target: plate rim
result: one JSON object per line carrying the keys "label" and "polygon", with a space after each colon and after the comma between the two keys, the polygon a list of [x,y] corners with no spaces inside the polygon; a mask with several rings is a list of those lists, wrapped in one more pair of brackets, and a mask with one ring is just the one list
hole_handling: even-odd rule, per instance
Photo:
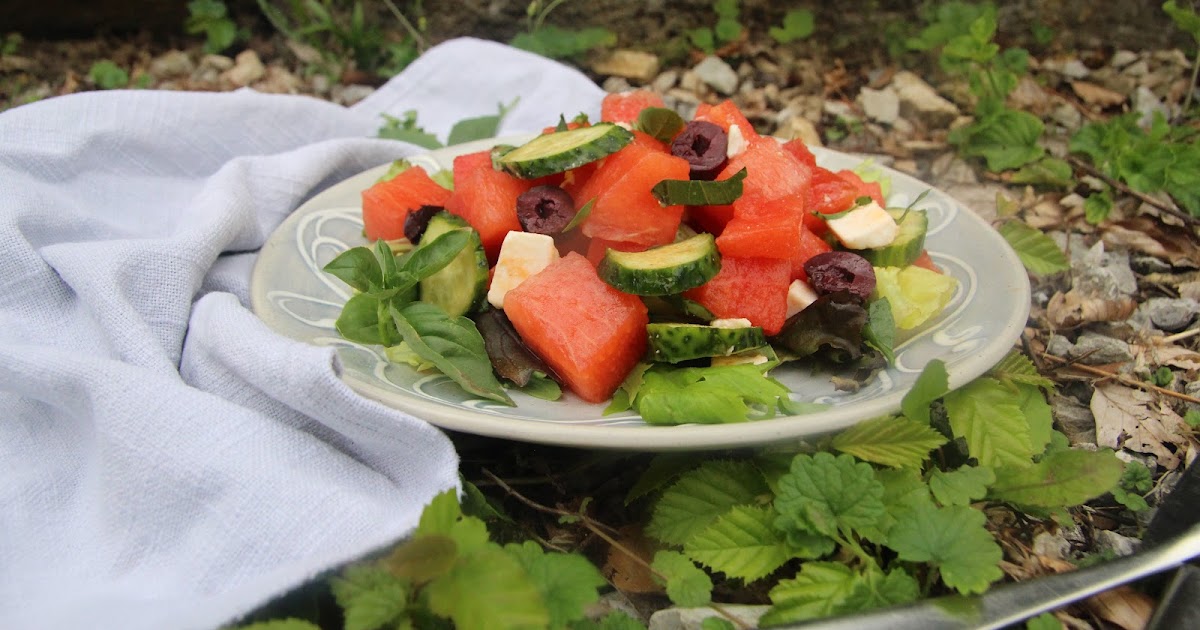
{"label": "plate rim", "polygon": [[[809,440],[849,427],[865,420],[898,411],[901,399],[911,388],[901,387],[877,397],[808,414],[729,424],[693,424],[669,426],[620,426],[574,425],[541,421],[537,419],[495,415],[380,389],[351,372],[339,370],[340,379],[359,395],[447,430],[532,443],[584,448],[653,451],[728,449]],[[952,195],[908,174],[880,165],[893,182],[903,179],[909,187],[937,190],[957,206],[954,221],[968,221],[991,241],[991,249],[1006,260],[1011,277],[998,279],[1011,284],[1017,291],[1016,302],[1027,306],[1014,308],[985,346],[947,368],[951,391],[984,374],[1010,352],[1027,323],[1031,294],[1028,275],[1012,248],[989,223]],[[268,270],[263,252],[279,246],[306,214],[333,207],[321,201],[327,193],[357,178],[367,179],[387,171],[387,162],[345,178],[317,192],[288,215],[265,240],[256,257],[250,284],[251,311],[274,332],[295,339],[271,325],[265,287]],[[522,134],[474,141],[415,154],[410,159],[424,155],[443,163],[445,157],[486,149],[498,143],[520,143],[534,134]],[[819,161],[823,158],[860,157],[822,147],[809,147]]]}

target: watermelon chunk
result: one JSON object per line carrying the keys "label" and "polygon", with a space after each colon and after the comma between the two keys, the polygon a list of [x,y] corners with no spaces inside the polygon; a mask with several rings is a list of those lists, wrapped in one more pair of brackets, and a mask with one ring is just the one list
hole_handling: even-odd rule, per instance
{"label": "watermelon chunk", "polygon": [[663,99],[656,93],[644,89],[615,93],[609,93],[603,99],[601,105],[601,121],[608,122],[619,122],[634,123],[642,110],[649,107],[666,107]]}
{"label": "watermelon chunk", "polygon": [[747,258],[756,257],[779,259],[791,261],[800,255],[802,223],[800,214],[783,209],[772,213],[736,214],[715,241],[722,256]]}
{"label": "watermelon chunk", "polygon": [[554,370],[568,388],[585,401],[598,404],[608,399],[645,352],[647,346],[646,327],[649,320],[646,306],[635,296],[620,292],[601,280],[593,266],[580,254],[570,253],[526,280],[506,295],[505,312],[525,343]]}
{"label": "watermelon chunk", "polygon": [[433,181],[424,169],[413,166],[389,180],[377,183],[362,192],[362,206],[365,237],[370,241],[382,239],[389,240],[404,238],[403,224],[409,213],[424,205],[445,206],[451,195],[450,191]]}
{"label": "watermelon chunk", "polygon": [[743,168],[747,168],[747,176],[743,183],[743,195],[733,203],[735,209],[741,206],[758,204],[787,197],[806,197],[812,176],[812,169],[788,152],[774,138],[759,138],[750,142],[746,149],[729,160],[717,179],[722,180],[733,176]]}
{"label": "watermelon chunk", "polygon": [[748,141],[757,138],[758,134],[748,120],[732,101],[726,100],[714,106],[703,103],[699,105],[694,116],[693,120],[710,122],[719,126],[728,133],[731,126],[736,124],[743,137]]}
{"label": "watermelon chunk", "polygon": [[808,210],[825,214],[832,214],[846,210],[853,206],[855,199],[860,196],[857,187],[835,173],[822,167],[818,167],[813,170],[806,205]]}
{"label": "watermelon chunk", "polygon": [[673,156],[643,141],[636,140],[607,158],[577,191],[571,191],[578,207],[595,200],[588,218],[581,228],[588,237],[630,242],[648,246],[672,242],[685,209],[680,205],[663,207],[651,193],[653,186],[665,179],[688,179],[690,167],[685,159]]}
{"label": "watermelon chunk", "polygon": [[719,318],[746,318],[755,326],[761,326],[768,335],[776,334],[781,330],[786,319],[788,289],[792,278],[792,261],[756,257],[752,258],[723,257],[721,271],[707,283],[684,293],[685,297],[700,303]]}
{"label": "watermelon chunk", "polygon": [[852,170],[839,170],[835,174],[856,188],[857,197],[866,196],[870,198],[882,207],[887,207],[882,194],[882,189],[879,182],[867,182],[862,179],[860,175]]}
{"label": "watermelon chunk", "polygon": [[[810,229],[808,223],[806,222],[801,225],[799,248],[796,256],[792,260],[792,279],[798,279],[807,282],[807,274],[804,269],[804,263],[817,254],[832,251],[832,246],[817,233]],[[819,218],[808,216],[824,225],[824,221]]]}
{"label": "watermelon chunk", "polygon": [[808,165],[811,169],[816,167],[816,160],[815,156],[803,141],[799,139],[794,139],[784,143],[783,148],[802,162]]}
{"label": "watermelon chunk", "polygon": [[464,219],[478,231],[490,262],[495,263],[503,240],[509,231],[520,231],[521,227],[516,213],[516,199],[524,192],[530,189],[537,182],[517,178],[504,172],[495,170],[492,166],[489,152],[484,151],[457,157],[454,161],[455,190],[445,204],[446,209]]}

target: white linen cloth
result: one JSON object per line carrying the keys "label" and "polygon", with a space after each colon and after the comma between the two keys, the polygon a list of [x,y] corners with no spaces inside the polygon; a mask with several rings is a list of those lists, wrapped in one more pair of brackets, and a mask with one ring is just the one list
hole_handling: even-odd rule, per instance
{"label": "white linen cloth", "polygon": [[457,486],[457,455],[446,436],[424,421],[361,398],[339,380],[336,354],[275,335],[248,310],[249,278],[258,247],[289,212],[324,187],[372,166],[422,151],[412,145],[373,138],[385,114],[417,110],[419,123],[443,139],[456,120],[496,113],[498,103],[520,100],[501,125],[501,134],[533,131],[581,111],[596,116],[602,91],[585,76],[563,65],[494,43],[463,38],[437,46],[364,101],[349,109],[308,97],[259,94],[249,90],[223,94],[138,91],[96,92],[50,99],[0,113],[0,628],[211,628],[231,621],[321,572],[401,538],[415,526],[422,507],[436,492]]}

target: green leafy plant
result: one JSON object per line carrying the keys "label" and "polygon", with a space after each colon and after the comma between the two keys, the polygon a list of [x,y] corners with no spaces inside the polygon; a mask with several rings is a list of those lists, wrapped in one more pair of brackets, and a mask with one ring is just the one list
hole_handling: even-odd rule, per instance
{"label": "green leafy plant", "polygon": [[[377,132],[377,137],[408,142],[429,149],[434,149],[445,146],[437,137],[418,125],[416,111],[406,111],[400,118],[384,114],[384,123]],[[503,119],[519,101],[519,97],[508,104],[498,104],[498,114],[469,118],[458,121],[451,129],[447,138],[446,146],[494,137]]]}
{"label": "green leafy plant", "polygon": [[[333,0],[257,0],[260,10],[276,30],[288,38],[311,46],[319,51],[328,63],[337,63],[346,56],[352,58],[358,69],[387,76],[396,74],[414,60],[425,49],[425,42],[419,26],[424,22],[419,18],[416,26],[389,0],[384,0],[384,6],[402,26],[406,35],[401,37],[385,28],[383,22],[374,15],[368,16],[363,3],[359,0],[352,3]],[[420,3],[415,3],[416,11],[420,13]]]}
{"label": "green leafy plant", "polygon": [[1061,272],[1070,269],[1070,263],[1065,254],[1052,239],[1039,230],[1017,220],[1010,220],[1002,224],[999,228],[1000,233],[1013,249],[1028,270],[1037,275],[1046,275]]}
{"label": "green leafy plant", "polygon": [[0,41],[0,57],[12,55],[16,54],[24,40],[22,36],[16,32],[12,32],[5,35]]}
{"label": "green leafy plant", "polygon": [[187,5],[189,15],[185,23],[186,32],[193,35],[205,35],[205,51],[211,53],[219,53],[230,47],[237,40],[239,33],[236,25],[229,15],[227,7],[223,0],[192,0]]}
{"label": "green leafy plant", "polygon": [[740,20],[740,8],[738,0],[715,0],[713,7],[717,17],[715,24],[711,27],[700,27],[688,30],[687,35],[690,42],[697,48],[712,55],[718,47],[738,40],[741,36],[744,28]]}
{"label": "green leafy plant", "polygon": [[128,72],[110,60],[105,59],[95,62],[90,68],[88,74],[89,79],[101,89],[116,89],[123,88],[129,85],[130,78]]}
{"label": "green leafy plant", "polygon": [[[1169,0],[1163,4],[1162,8],[1180,29],[1192,36],[1198,47],[1194,59],[1190,85],[1194,86],[1200,71],[1200,16],[1193,7],[1180,7],[1175,0]],[[1185,115],[1190,108],[1194,90],[1188,90],[1181,110]]]}
{"label": "green leafy plant", "polygon": [[544,5],[538,0],[532,0],[526,7],[526,32],[515,35],[509,42],[512,46],[553,59],[567,59],[576,58],[594,49],[615,45],[617,36],[611,30],[600,27],[591,27],[579,29],[569,29],[545,24],[545,20],[552,11],[562,4],[566,0],[551,0]]}
{"label": "green leafy plant", "polygon": [[768,33],[775,41],[781,44],[786,44],[794,41],[808,38],[815,30],[815,21],[813,13],[806,9],[789,10],[784,17],[781,25],[769,28]]}
{"label": "green leafy plant", "polygon": [[1112,491],[1113,498],[1133,512],[1142,512],[1148,510],[1149,506],[1144,497],[1153,487],[1153,478],[1151,472],[1144,464],[1135,461],[1127,464],[1118,484]]}
{"label": "green leafy plant", "polygon": [[[713,586],[695,573],[696,565],[747,583],[770,577],[777,580],[769,591],[772,607],[760,622],[766,627],[901,603],[944,592],[979,593],[1001,577],[1002,550],[989,532],[978,502],[1008,503],[1033,514],[1056,514],[1116,487],[1123,465],[1110,451],[1090,452],[1065,449],[1054,437],[1050,409],[1041,390],[1051,385],[1023,355],[1011,354],[988,375],[950,393],[944,365],[931,361],[903,402],[902,415],[866,421],[819,444],[817,452],[796,454],[785,460],[765,454],[749,459],[710,460],[685,470],[667,456],[651,467],[630,493],[629,501],[661,487],[646,533],[673,549],[656,555],[655,567],[675,578],[675,591],[668,580],[668,595],[681,606],[706,603]],[[779,571],[798,562],[798,569],[789,577]]]}

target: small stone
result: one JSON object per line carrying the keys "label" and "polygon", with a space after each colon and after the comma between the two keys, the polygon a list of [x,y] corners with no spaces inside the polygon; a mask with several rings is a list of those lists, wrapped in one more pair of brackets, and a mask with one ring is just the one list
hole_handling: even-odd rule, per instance
{"label": "small stone", "polygon": [[725,61],[715,56],[708,56],[692,69],[701,81],[722,94],[731,95],[737,90],[739,82],[737,74]]}
{"label": "small stone", "polygon": [[1053,109],[1050,114],[1050,118],[1065,129],[1069,131],[1074,131],[1078,129],[1082,126],[1083,118],[1082,113],[1075,107],[1069,104],[1061,104]]}
{"label": "small stone", "polygon": [[615,76],[610,76],[604,80],[602,87],[606,92],[613,93],[617,93],[626,92],[632,90],[633,88],[629,81],[623,77]]}
{"label": "small stone", "polygon": [[1071,445],[1089,444],[1096,445],[1096,427],[1094,415],[1088,406],[1082,404],[1074,398],[1053,393],[1050,398],[1050,402],[1057,427],[1067,436]]}
{"label": "small stone", "polygon": [[1044,116],[1053,110],[1056,105],[1055,101],[1049,96],[1043,86],[1031,76],[1027,74],[1021,77],[1016,87],[1008,96],[1010,105],[1017,109],[1027,110],[1039,116]]}
{"label": "small stone", "polygon": [[1132,77],[1143,77],[1149,74],[1150,70],[1149,65],[1145,60],[1139,60],[1132,64],[1122,70],[1123,74]]}
{"label": "small stone", "polygon": [[362,100],[374,92],[375,88],[367,85],[355,84],[344,86],[335,86],[332,92],[332,100],[337,103],[343,105],[351,105]]}
{"label": "small stone", "polygon": [[799,139],[809,146],[823,146],[820,135],[814,124],[806,118],[802,116],[794,116],[778,127],[775,135],[786,140]]}
{"label": "small stone", "polygon": [[255,89],[261,92],[267,93],[288,94],[295,94],[299,92],[303,82],[297,77],[281,66],[268,66],[265,77],[255,85]]}
{"label": "small stone", "polygon": [[1133,357],[1128,343],[1119,339],[1092,333],[1084,333],[1077,339],[1071,354],[1072,358],[1078,358],[1080,363],[1091,365],[1104,365],[1131,361]]}
{"label": "small stone", "polygon": [[1148,128],[1154,119],[1155,114],[1160,114],[1164,120],[1170,119],[1170,112],[1164,103],[1157,97],[1153,91],[1144,86],[1139,86],[1135,92],[1132,99],[1134,110],[1139,113],[1139,125]]}
{"label": "small stone", "polygon": [[842,101],[827,100],[823,104],[822,110],[824,114],[834,118],[849,121],[858,121],[859,117],[854,111],[851,105]]}
{"label": "small stone", "polygon": [[1176,49],[1158,50],[1152,53],[1152,59],[1159,62],[1176,66],[1179,68],[1188,68],[1192,64],[1182,50]]}
{"label": "small stone", "polygon": [[1118,69],[1124,68],[1139,60],[1139,55],[1133,51],[1125,50],[1118,50],[1113,55],[1110,61],[1110,65]]}
{"label": "small stone", "polygon": [[1082,254],[1075,286],[1082,291],[1093,294],[1103,299],[1112,300],[1125,296],[1132,296],[1137,290],[1137,282],[1130,266],[1128,252],[1122,250],[1106,252],[1103,241],[1098,241],[1091,248],[1083,251],[1072,246],[1073,257],[1078,252]]}
{"label": "small stone", "polygon": [[589,605],[585,611],[585,615],[588,619],[599,620],[612,613],[623,613],[635,619],[642,619],[636,607],[625,593],[618,591],[614,591],[601,596],[599,600]]}
{"label": "small stone", "polygon": [[941,129],[946,127],[960,115],[958,108],[951,102],[938,94],[936,90],[914,73],[906,71],[900,71],[892,79],[891,87],[900,100],[900,116],[918,122],[929,129]]}
{"label": "small stone", "polygon": [[1126,99],[1125,95],[1114,91],[1096,84],[1084,81],[1072,81],[1070,84],[1072,89],[1079,98],[1086,103],[1102,107],[1110,107],[1124,103]]}
{"label": "small stone", "polygon": [[946,153],[935,160],[931,166],[931,175],[940,182],[971,184],[978,183],[978,177],[975,170],[971,165],[954,153]]}
{"label": "small stone", "polygon": [[679,71],[672,69],[660,73],[651,83],[651,88],[655,91],[661,93],[665,93],[670,89],[674,88],[679,79]]}
{"label": "small stone", "polygon": [[238,87],[245,87],[265,76],[266,69],[258,55],[253,49],[247,49],[236,56],[234,66],[223,75],[229,82]]}
{"label": "small stone", "polygon": [[1107,530],[1101,530],[1096,535],[1096,546],[1099,551],[1109,551],[1120,557],[1131,555],[1140,547],[1140,541],[1135,539],[1123,536],[1115,532]]}
{"label": "small stone", "polygon": [[703,83],[698,74],[694,71],[690,69],[684,71],[680,77],[679,82],[679,88],[694,93],[699,93],[704,90]]}
{"label": "small stone", "polygon": [[311,89],[318,94],[326,94],[329,92],[331,85],[329,77],[323,74],[318,73],[313,75],[310,81]]}
{"label": "small stone", "polygon": [[190,75],[194,70],[194,65],[190,57],[182,50],[171,50],[151,61],[149,68],[151,74],[161,79],[180,77]]}
{"label": "small stone", "polygon": [[1046,346],[1046,352],[1054,356],[1062,358],[1068,358],[1073,350],[1074,346],[1067,338],[1060,335],[1054,334],[1050,339]]}
{"label": "small stone", "polygon": [[1032,543],[1032,550],[1036,555],[1052,559],[1059,560],[1065,559],[1070,552],[1071,547],[1070,543],[1061,532],[1050,532],[1044,531],[1035,536]]}
{"label": "small stone", "polygon": [[858,103],[868,118],[883,124],[891,125],[896,122],[899,117],[900,101],[896,93],[891,89],[875,90],[864,86],[860,91],[858,98]]}
{"label": "small stone", "polygon": [[593,65],[593,70],[598,74],[623,77],[643,82],[648,82],[655,78],[660,68],[660,61],[658,56],[648,52],[624,49],[620,49],[613,52],[609,55]]}
{"label": "small stone", "polygon": [[228,70],[234,67],[235,61],[227,56],[212,54],[207,54],[200,60],[200,70],[211,69],[221,72]]}
{"label": "small stone", "polygon": [[[651,617],[648,626],[648,630],[700,630],[703,620],[712,617],[721,617],[712,607],[699,607],[697,608],[669,608],[657,611]],[[770,606],[753,605],[723,604],[722,608],[748,627],[757,627],[759,619],[769,610]]]}
{"label": "small stone", "polygon": [[1045,71],[1055,72],[1069,79],[1081,79],[1086,77],[1092,72],[1078,59],[1051,58],[1041,61],[1041,69]]}
{"label": "small stone", "polygon": [[1160,330],[1173,333],[1184,330],[1195,318],[1200,305],[1196,300],[1183,298],[1150,298],[1139,308],[1144,310],[1153,325]]}

